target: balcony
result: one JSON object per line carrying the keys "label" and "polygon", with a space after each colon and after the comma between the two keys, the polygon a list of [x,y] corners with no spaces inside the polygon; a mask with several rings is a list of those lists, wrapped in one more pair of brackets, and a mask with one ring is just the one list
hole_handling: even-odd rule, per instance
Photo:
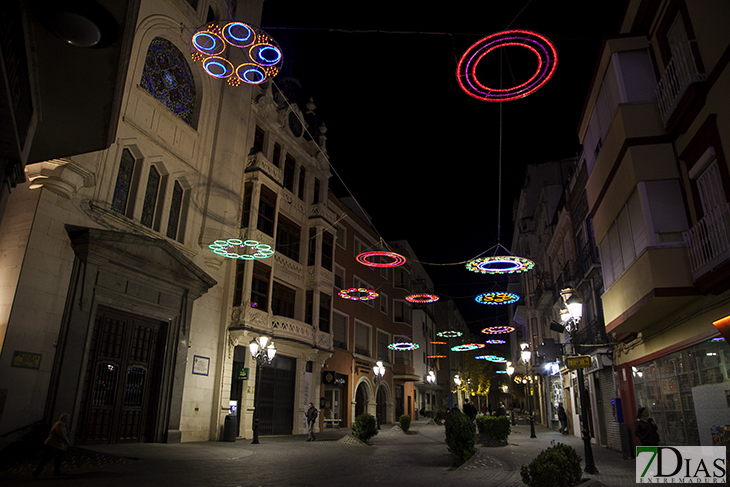
{"label": "balcony", "polygon": [[399,380],[413,381],[416,382],[421,379],[415,375],[415,370],[411,363],[409,356],[395,356],[395,362],[393,366],[393,378]]}
{"label": "balcony", "polygon": [[684,240],[687,244],[693,278],[695,281],[730,258],[730,203],[725,203],[716,207],[687,231],[683,232]]}
{"label": "balcony", "polygon": [[277,167],[268,160],[260,151],[256,153],[248,156],[246,164],[245,172],[260,171],[266,174],[275,181],[282,183],[282,170]]}
{"label": "balcony", "polygon": [[580,251],[579,256],[579,265],[581,277],[584,278],[588,275],[593,268],[600,266],[600,260],[598,250],[593,241],[591,240],[590,242],[586,243]]}
{"label": "balcony", "polygon": [[656,92],[657,100],[665,127],[669,127],[672,116],[680,105],[684,96],[692,84],[707,80],[706,74],[698,72],[690,42],[685,42],[678,45],[672,53],[672,57],[668,63],[664,72],[657,85]]}

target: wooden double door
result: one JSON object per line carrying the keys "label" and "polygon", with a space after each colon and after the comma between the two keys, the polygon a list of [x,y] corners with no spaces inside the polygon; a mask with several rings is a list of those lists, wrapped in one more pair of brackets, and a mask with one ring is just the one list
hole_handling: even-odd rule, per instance
{"label": "wooden double door", "polygon": [[96,318],[86,375],[86,380],[83,395],[80,439],[82,444],[107,444],[152,441],[154,437],[154,428],[160,401],[159,390],[166,329],[166,323],[112,309],[100,308]]}

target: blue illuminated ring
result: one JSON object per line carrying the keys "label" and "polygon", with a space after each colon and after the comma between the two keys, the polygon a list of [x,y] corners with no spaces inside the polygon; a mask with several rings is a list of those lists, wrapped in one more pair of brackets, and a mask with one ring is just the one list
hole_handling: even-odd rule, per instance
{"label": "blue illuminated ring", "polygon": [[508,361],[503,357],[502,357],[494,355],[481,355],[483,356],[478,356],[474,357],[475,359],[480,360],[485,360],[497,363],[505,363]]}
{"label": "blue illuminated ring", "polygon": [[[250,46],[255,40],[255,35],[251,27],[244,23],[240,22],[230,22],[223,29],[223,35],[226,41],[233,46],[241,48]],[[238,28],[242,28],[245,33],[245,37],[240,37],[240,32],[235,32],[233,31]]]}
{"label": "blue illuminated ring", "polygon": [[227,59],[220,57],[213,56],[203,60],[203,67],[209,75],[221,79],[230,77],[234,72],[232,64]]}
{"label": "blue illuminated ring", "polygon": [[[264,66],[271,66],[277,64],[281,60],[282,56],[281,51],[276,47],[270,44],[260,43],[262,44],[256,44],[251,47],[249,51],[249,55],[252,60]],[[270,59],[262,54],[272,50],[275,54],[275,59]]]}
{"label": "blue illuminated ring", "polygon": [[388,349],[396,351],[410,351],[418,349],[419,345],[415,343],[409,342],[395,342],[397,343],[392,343],[388,345]]}
{"label": "blue illuminated ring", "polygon": [[235,71],[238,78],[245,83],[256,85],[265,81],[267,76],[262,67],[252,63],[244,63],[237,67]]}
{"label": "blue illuminated ring", "polygon": [[485,274],[508,274],[526,272],[534,267],[534,262],[525,258],[513,256],[494,256],[492,257],[485,257],[472,260],[466,264],[466,268],[470,271]]}
{"label": "blue illuminated ring", "polygon": [[192,38],[194,47],[202,53],[211,56],[219,56],[225,49],[225,45],[224,40],[212,33],[206,31],[196,33]]}
{"label": "blue illuminated ring", "polygon": [[506,342],[505,340],[497,339],[491,339],[485,341],[485,344],[505,344]]}
{"label": "blue illuminated ring", "polygon": [[505,305],[514,303],[520,300],[520,296],[516,294],[507,292],[488,292],[476,296],[475,301],[478,303],[488,305]]}
{"label": "blue illuminated ring", "polygon": [[479,343],[470,343],[468,344],[458,345],[451,348],[451,351],[459,352],[464,351],[469,351],[478,349],[485,348],[486,345]]}

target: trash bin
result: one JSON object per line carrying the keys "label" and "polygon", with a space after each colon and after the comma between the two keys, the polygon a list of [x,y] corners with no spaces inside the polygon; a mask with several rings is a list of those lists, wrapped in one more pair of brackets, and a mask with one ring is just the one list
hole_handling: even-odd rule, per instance
{"label": "trash bin", "polygon": [[237,425],[236,416],[228,415],[224,419],[223,433],[221,441],[231,442],[235,442],[237,435]]}

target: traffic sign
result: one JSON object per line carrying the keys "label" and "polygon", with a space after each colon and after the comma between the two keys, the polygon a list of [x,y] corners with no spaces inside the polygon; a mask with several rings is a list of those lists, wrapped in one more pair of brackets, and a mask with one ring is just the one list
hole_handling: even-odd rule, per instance
{"label": "traffic sign", "polygon": [[572,357],[566,357],[565,361],[567,369],[573,369],[590,367],[591,363],[591,356],[574,356]]}

